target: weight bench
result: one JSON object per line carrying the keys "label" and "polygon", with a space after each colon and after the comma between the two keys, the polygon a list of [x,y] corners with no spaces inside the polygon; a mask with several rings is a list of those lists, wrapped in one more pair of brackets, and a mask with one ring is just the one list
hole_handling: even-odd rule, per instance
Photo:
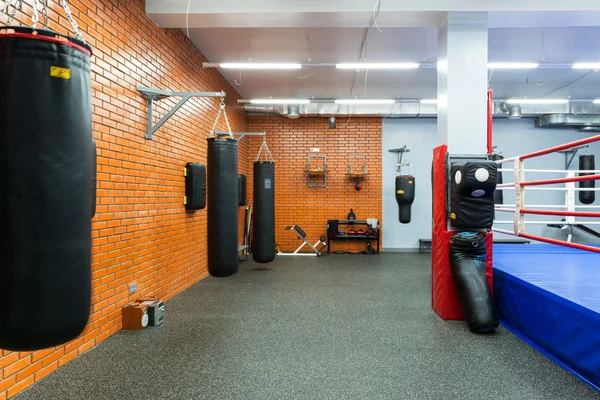
{"label": "weight bench", "polygon": [[[307,238],[307,234],[297,225],[288,226],[284,229],[292,231],[304,242],[292,253],[284,253],[280,251],[277,255],[280,256],[322,256],[321,251],[326,245],[326,237],[323,235],[321,235],[319,241],[313,245],[309,242]],[[300,253],[300,250],[306,245],[310,247],[314,253]]]}
{"label": "weight bench", "polygon": [[431,253],[432,241],[431,239],[419,239],[419,253],[423,254],[424,253],[429,251]]}

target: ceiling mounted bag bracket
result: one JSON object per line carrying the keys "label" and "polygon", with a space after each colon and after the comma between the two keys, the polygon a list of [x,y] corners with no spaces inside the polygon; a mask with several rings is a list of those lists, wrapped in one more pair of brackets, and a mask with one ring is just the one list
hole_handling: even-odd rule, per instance
{"label": "ceiling mounted bag bracket", "polygon": [[[153,134],[185,104],[190,99],[194,97],[219,97],[224,98],[227,94],[224,92],[180,92],[155,89],[137,86],[137,89],[141,94],[147,98],[147,131],[143,138],[148,140],[152,140]],[[162,100],[173,96],[182,97],[180,101],[176,104],[155,124],[153,124],[154,101]]]}

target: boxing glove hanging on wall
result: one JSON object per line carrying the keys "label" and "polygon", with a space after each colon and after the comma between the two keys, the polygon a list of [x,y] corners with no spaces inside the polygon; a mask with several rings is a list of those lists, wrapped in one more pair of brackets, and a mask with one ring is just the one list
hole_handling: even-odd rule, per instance
{"label": "boxing glove hanging on wall", "polygon": [[404,175],[402,176],[397,176],[395,183],[396,195],[396,200],[399,206],[399,221],[405,224],[411,222],[411,206],[414,201],[415,195],[415,177]]}
{"label": "boxing glove hanging on wall", "polygon": [[[579,170],[595,170],[595,155],[580,155],[579,158]],[[595,199],[595,192],[592,190],[580,190],[579,193],[579,201],[583,204],[590,204],[594,203]],[[595,181],[583,181],[579,183],[579,189],[591,189],[595,188]],[[579,176],[591,175],[594,173],[580,173]]]}
{"label": "boxing glove hanging on wall", "polygon": [[0,300],[3,308],[0,327],[0,348],[12,350],[33,350],[56,346],[74,339],[82,332],[88,321],[91,295],[91,230],[93,182],[93,157],[90,64],[91,49],[78,39],[58,38],[56,32],[22,27],[2,27],[0,37],[0,232]]}

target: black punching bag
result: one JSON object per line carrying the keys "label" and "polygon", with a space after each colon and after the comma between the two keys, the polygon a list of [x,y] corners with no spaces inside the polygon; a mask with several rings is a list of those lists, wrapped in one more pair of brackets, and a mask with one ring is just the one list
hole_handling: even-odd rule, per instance
{"label": "black punching bag", "polygon": [[275,224],[274,191],[274,162],[266,161],[254,161],[254,168],[253,213],[254,211],[253,232],[253,243],[252,250],[253,258],[256,262],[263,263],[267,263],[273,261],[276,255],[275,248]]}
{"label": "black punching bag", "polygon": [[475,232],[463,232],[455,235],[451,238],[450,253],[451,270],[468,327],[472,332],[481,333],[495,330],[499,323],[496,309],[487,283],[485,266],[486,262],[486,247],[483,235]]}
{"label": "black punching bag", "polygon": [[410,223],[411,219],[411,206],[414,201],[415,193],[415,180],[414,176],[402,175],[404,176],[397,176],[395,182],[396,196],[396,200],[399,206],[399,219],[402,224]]}
{"label": "black punching bag", "polygon": [[211,275],[217,277],[225,277],[238,272],[238,145],[237,140],[229,138],[224,140],[213,138],[208,138],[207,171],[207,187],[208,227],[207,231],[208,257],[208,270]]}
{"label": "black punching bag", "polygon": [[[579,170],[595,170],[595,155],[580,155],[579,158]],[[590,204],[594,203],[595,199],[595,192],[592,190],[586,190],[588,191],[581,190],[579,193],[579,201],[583,204]],[[579,189],[591,189],[595,188],[595,181],[583,181],[579,183]],[[579,176],[593,175],[593,173],[580,173]]]}
{"label": "black punching bag", "polygon": [[[24,351],[58,346],[77,337],[86,326],[90,312],[91,280],[92,156],[92,117],[90,63],[91,49],[82,42],[74,39],[58,39],[56,33],[44,30],[21,27],[1,27],[0,42],[0,231],[0,303],[3,308],[0,325],[0,348]],[[8,33],[6,29],[14,29],[15,33]]]}

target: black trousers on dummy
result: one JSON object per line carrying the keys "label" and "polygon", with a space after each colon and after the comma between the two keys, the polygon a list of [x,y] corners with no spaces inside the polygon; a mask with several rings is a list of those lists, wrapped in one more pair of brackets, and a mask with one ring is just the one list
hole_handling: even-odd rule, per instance
{"label": "black trousers on dummy", "polygon": [[450,255],[450,260],[452,272],[468,327],[472,332],[481,333],[495,330],[499,324],[497,313],[487,282],[485,271],[486,249],[484,238],[482,234],[473,232],[463,232],[455,235],[451,238]]}

